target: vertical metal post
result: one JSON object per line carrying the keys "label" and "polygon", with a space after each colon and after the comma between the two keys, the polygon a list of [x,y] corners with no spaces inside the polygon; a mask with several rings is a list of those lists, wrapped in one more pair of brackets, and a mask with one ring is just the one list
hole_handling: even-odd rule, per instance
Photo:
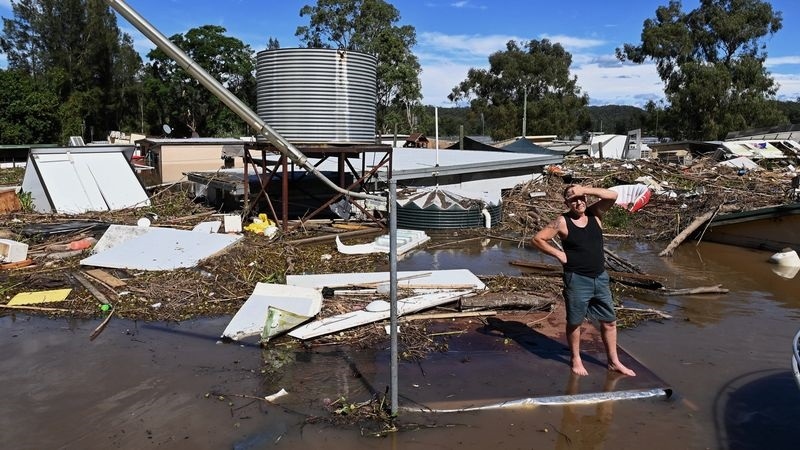
{"label": "vertical metal post", "polygon": [[390,278],[390,329],[391,351],[391,366],[390,370],[391,378],[390,384],[391,398],[391,412],[393,416],[397,416],[398,406],[398,328],[397,293],[397,223],[396,180],[390,178],[388,182],[388,201],[387,210],[389,217],[389,227],[390,247],[389,256]]}
{"label": "vertical metal post", "polygon": [[527,125],[527,98],[528,90],[527,85],[524,92],[523,118],[522,125],[522,138],[525,138],[527,134],[526,135],[527,129],[526,131]]}

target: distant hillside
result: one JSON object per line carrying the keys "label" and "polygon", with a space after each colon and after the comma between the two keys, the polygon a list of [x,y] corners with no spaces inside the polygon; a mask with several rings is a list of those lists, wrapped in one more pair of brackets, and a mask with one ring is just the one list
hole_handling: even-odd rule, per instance
{"label": "distant hillside", "polygon": [[628,131],[639,128],[643,128],[646,112],[642,109],[634,106],[616,105],[607,105],[603,106],[589,106],[588,109],[592,124],[592,131],[598,132],[600,131],[612,134],[627,134]]}
{"label": "distant hillside", "polygon": [[[592,125],[591,131],[615,134],[626,134],[630,130],[641,128],[644,134],[654,135],[653,124],[646,124],[647,113],[640,107],[620,105],[607,105],[603,106],[589,106],[588,110]],[[467,135],[477,135],[486,134],[490,130],[485,130],[480,116],[470,113],[469,107],[454,107],[452,108],[439,108],[439,132],[442,137],[449,137],[458,136],[461,124],[465,127],[463,132]],[[778,108],[788,117],[790,122],[794,124],[800,124],[800,98],[796,101],[776,101]],[[430,106],[426,108],[426,113],[430,119],[422,125],[423,131],[426,135],[433,136],[434,130],[433,118],[434,114],[434,108]]]}

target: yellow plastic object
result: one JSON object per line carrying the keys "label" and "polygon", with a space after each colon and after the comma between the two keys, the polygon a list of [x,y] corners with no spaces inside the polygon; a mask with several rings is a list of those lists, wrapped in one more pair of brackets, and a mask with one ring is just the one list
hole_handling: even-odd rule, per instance
{"label": "yellow plastic object", "polygon": [[16,295],[7,303],[11,306],[18,305],[27,305],[63,301],[67,298],[72,289],[66,288],[68,289],[61,289],[45,291],[29,292],[23,292]]}
{"label": "yellow plastic object", "polygon": [[259,234],[264,234],[264,232],[267,228],[276,226],[274,222],[267,218],[266,214],[262,213],[257,217],[259,218],[254,218],[252,223],[243,228],[244,230]]}

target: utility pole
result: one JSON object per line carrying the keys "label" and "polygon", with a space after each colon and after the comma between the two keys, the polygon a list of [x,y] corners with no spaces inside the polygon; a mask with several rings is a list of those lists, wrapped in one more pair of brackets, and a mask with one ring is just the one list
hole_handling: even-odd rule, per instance
{"label": "utility pole", "polygon": [[526,135],[527,110],[527,91],[528,89],[526,85],[524,92],[523,118],[522,125],[522,132],[521,136],[524,138]]}

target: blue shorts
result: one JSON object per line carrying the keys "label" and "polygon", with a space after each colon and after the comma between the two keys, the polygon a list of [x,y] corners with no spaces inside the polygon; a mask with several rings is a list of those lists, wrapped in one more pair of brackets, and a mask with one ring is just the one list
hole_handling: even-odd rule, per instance
{"label": "blue shorts", "polygon": [[605,272],[595,278],[580,275],[570,272],[564,272],[563,277],[564,286],[563,295],[565,300],[568,324],[575,326],[580,325],[586,318],[595,319],[601,322],[614,322],[616,317],[613,305],[613,301],[609,286],[609,275]]}

